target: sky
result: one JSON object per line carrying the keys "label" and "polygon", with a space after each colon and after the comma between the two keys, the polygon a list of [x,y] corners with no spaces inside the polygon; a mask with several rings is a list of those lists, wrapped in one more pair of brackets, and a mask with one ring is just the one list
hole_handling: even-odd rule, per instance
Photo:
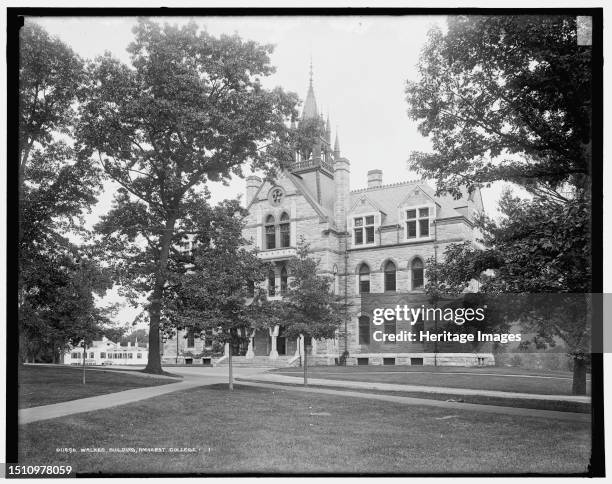
{"label": "sky", "polygon": [[[436,25],[445,30],[446,19],[442,16],[321,17],[154,17],[159,23],[184,24],[192,20],[213,35],[238,33],[243,38],[276,46],[270,58],[277,71],[262,82],[267,87],[281,86],[284,90],[296,92],[303,101],[307,92],[311,58],[313,67],[313,83],[319,110],[330,117],[333,139],[338,131],[342,155],[351,162],[351,189],[365,187],[367,170],[383,169],[383,183],[392,183],[420,178],[406,167],[411,151],[431,151],[430,141],[419,134],[416,122],[408,117],[404,91],[407,80],[418,80],[416,65],[428,30]],[[30,17],[25,21],[34,21],[62,40],[83,58],[92,59],[107,51],[125,63],[131,63],[126,47],[133,39],[132,27],[138,22],[136,17]],[[213,203],[245,192],[245,180],[233,179],[228,186],[209,184]],[[109,182],[97,205],[87,217],[87,223],[92,225],[109,209],[116,186]],[[498,186],[483,190],[483,199],[486,211],[493,214],[502,187]],[[140,310],[127,309],[119,313],[119,319],[132,319]]]}
{"label": "sky", "polygon": [[[353,189],[365,186],[367,170],[376,168],[383,169],[383,183],[414,179],[417,175],[408,171],[406,161],[413,150],[430,151],[430,142],[417,132],[417,123],[408,118],[404,90],[407,79],[417,79],[416,65],[429,28],[436,24],[445,28],[445,16],[371,16],[364,17],[191,17],[194,21],[214,35],[236,32],[244,38],[276,46],[270,61],[277,68],[276,73],[263,81],[267,87],[281,86],[286,90],[295,92],[304,100],[308,85],[310,58],[313,64],[315,93],[319,109],[330,116],[334,136],[338,129],[343,156],[351,161],[351,184]],[[138,20],[133,17],[79,17],[37,18],[33,20],[68,44],[82,57],[91,59],[108,51],[127,64],[131,61],[125,47],[133,40],[132,28]],[[245,191],[245,181],[237,179],[228,186],[212,186],[213,200],[220,200]],[[161,17],[154,19],[161,23],[184,24],[191,18]]]}

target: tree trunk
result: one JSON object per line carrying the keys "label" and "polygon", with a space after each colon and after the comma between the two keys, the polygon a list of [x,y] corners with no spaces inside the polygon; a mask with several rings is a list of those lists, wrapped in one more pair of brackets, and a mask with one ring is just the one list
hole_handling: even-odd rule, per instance
{"label": "tree trunk", "polygon": [[160,348],[160,327],[161,305],[164,287],[167,280],[167,274],[166,274],[169,252],[176,220],[175,216],[167,219],[164,233],[161,239],[161,247],[158,268],[149,307],[149,318],[150,322],[149,333],[149,339],[148,360],[144,372],[156,374],[162,374],[163,370],[161,365]]}
{"label": "tree trunk", "polygon": [[[23,207],[25,195],[24,185],[25,183],[25,167],[32,146],[32,142],[28,142],[25,147],[23,153],[20,153],[21,156],[19,161],[18,174],[18,192],[19,222],[23,221]],[[18,237],[19,251],[23,240],[23,223],[18,223]]]}
{"label": "tree trunk", "polygon": [[147,364],[143,372],[158,374],[164,373],[161,366],[160,347],[160,339],[159,335],[160,331],[160,319],[161,301],[163,289],[163,285],[160,286],[156,281],[149,308],[149,320],[150,318],[149,334],[148,341],[149,339],[148,357]]}
{"label": "tree trunk", "polygon": [[573,373],[572,394],[577,395],[587,395],[587,380],[586,382],[587,366],[586,361],[583,356],[579,356],[573,358]]}

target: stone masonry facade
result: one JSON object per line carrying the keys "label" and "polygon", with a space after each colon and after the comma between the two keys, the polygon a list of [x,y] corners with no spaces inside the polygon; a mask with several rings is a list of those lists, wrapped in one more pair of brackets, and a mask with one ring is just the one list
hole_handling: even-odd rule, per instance
{"label": "stone masonry facade", "polygon": [[[295,341],[284,340],[281,327],[254,332],[241,357],[246,361],[257,359],[279,360],[279,366],[296,364],[301,358],[305,347],[312,346],[310,360],[313,364],[332,365],[345,362],[349,365],[366,364],[420,364],[485,365],[493,364],[493,355],[483,347],[466,351],[464,344],[436,350],[424,345],[373,341],[373,332],[380,327],[372,325],[372,314],[362,314],[362,297],[402,295],[404,304],[415,305],[425,302],[424,285],[425,264],[428,259],[442,257],[448,244],[467,241],[475,243],[474,217],[484,209],[478,188],[456,200],[449,196],[436,196],[433,188],[421,179],[384,185],[382,169],[368,172],[367,188],[350,190],[350,161],[341,155],[338,134],[332,147],[330,122],[318,112],[311,79],[300,122],[321,122],[321,137],[310,149],[295,153],[294,163],[274,180],[263,180],[256,176],[248,176],[245,201],[248,211],[244,235],[259,252],[259,256],[273,264],[267,283],[270,298],[281,298],[290,277],[287,264],[290,258],[296,255],[296,247],[301,236],[309,244],[313,256],[319,260],[320,273],[333,279],[334,292],[344,298],[348,316],[344,327],[334,340],[305,342],[302,337]],[[186,339],[179,336],[179,353],[203,358],[204,343],[195,339],[192,348],[184,347]],[[164,361],[178,360],[175,340],[164,346]],[[395,330],[410,329],[397,322]],[[223,365],[224,356],[214,362]]]}

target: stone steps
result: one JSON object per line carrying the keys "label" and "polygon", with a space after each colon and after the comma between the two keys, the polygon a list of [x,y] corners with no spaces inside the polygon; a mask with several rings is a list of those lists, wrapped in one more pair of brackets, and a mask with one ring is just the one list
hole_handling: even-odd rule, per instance
{"label": "stone steps", "polygon": [[[284,356],[280,356],[276,359],[272,359],[267,356],[256,356],[253,358],[248,359],[243,356],[236,356],[232,357],[232,367],[249,367],[254,368],[258,367],[265,368],[280,368],[292,366],[298,366],[299,360],[292,365],[289,362],[295,357]],[[227,367],[229,363],[229,359],[225,358],[219,362],[215,362],[214,366]]]}

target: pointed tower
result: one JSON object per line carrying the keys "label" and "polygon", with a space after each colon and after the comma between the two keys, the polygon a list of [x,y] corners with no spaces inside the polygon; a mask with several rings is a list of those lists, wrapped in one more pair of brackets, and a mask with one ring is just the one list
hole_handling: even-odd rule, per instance
{"label": "pointed tower", "polygon": [[317,134],[310,147],[302,146],[296,161],[290,169],[291,173],[298,176],[308,189],[315,200],[329,211],[330,217],[334,210],[335,201],[334,164],[331,145],[331,124],[328,116],[326,122],[323,113],[319,112],[314,92],[312,61],[310,67],[308,91],[298,126],[305,126],[310,129],[312,124],[317,126]]}
{"label": "pointed tower", "polygon": [[340,158],[341,155],[339,138],[338,129],[337,127],[336,129],[336,134],[335,139],[333,152],[334,154],[334,159],[339,158]]}
{"label": "pointed tower", "polygon": [[310,67],[309,82],[309,86],[307,94],[302,113],[302,119],[317,118],[318,114],[317,106],[314,92],[313,83],[313,74],[312,61],[311,59]]}

